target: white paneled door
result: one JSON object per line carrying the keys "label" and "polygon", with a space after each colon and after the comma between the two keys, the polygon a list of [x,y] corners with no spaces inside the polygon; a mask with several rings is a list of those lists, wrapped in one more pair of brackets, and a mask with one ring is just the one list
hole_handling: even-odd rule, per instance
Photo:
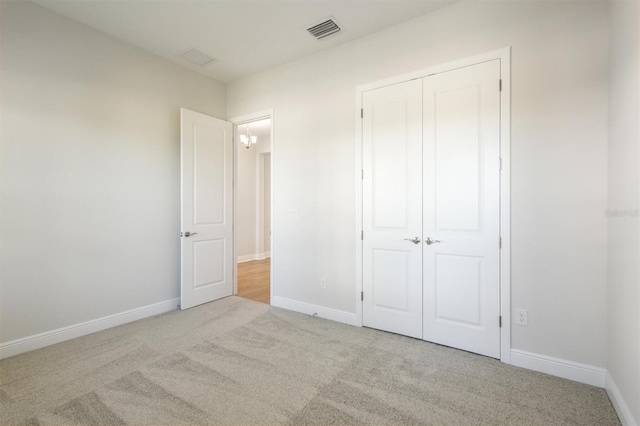
{"label": "white paneled door", "polygon": [[232,124],[209,116],[185,109],[181,110],[181,310],[231,295],[233,287],[233,155]]}
{"label": "white paneled door", "polygon": [[364,118],[363,124],[363,325],[418,338],[422,337],[422,123],[422,80],[414,80],[363,93]]}
{"label": "white paneled door", "polygon": [[365,92],[363,101],[363,325],[414,337],[498,358],[500,354],[500,277],[499,273],[500,199],[500,60],[495,60]]}
{"label": "white paneled door", "polygon": [[423,171],[424,185],[423,224],[425,244],[423,248],[424,316],[424,339],[496,358],[500,358],[500,302],[499,247],[500,225],[499,211],[500,165],[500,60],[494,60],[480,64],[434,75],[424,79],[424,136]]}

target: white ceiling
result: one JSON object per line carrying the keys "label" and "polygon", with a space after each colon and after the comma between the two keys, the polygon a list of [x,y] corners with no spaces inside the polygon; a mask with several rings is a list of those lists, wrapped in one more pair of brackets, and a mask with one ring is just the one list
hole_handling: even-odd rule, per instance
{"label": "white ceiling", "polygon": [[[34,0],[38,4],[184,66],[224,82],[229,82],[303,57],[358,38],[451,4],[457,0]],[[332,15],[345,30],[319,41],[307,33],[306,28]],[[197,49],[217,59],[215,63],[202,67],[190,63],[178,56],[193,48]]]}

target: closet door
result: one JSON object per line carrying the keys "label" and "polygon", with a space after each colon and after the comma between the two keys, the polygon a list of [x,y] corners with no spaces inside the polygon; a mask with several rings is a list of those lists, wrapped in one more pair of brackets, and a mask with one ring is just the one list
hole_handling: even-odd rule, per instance
{"label": "closet door", "polygon": [[422,120],[422,80],[418,79],[370,91],[363,93],[363,316],[363,325],[422,339]]}
{"label": "closet door", "polygon": [[423,88],[424,110],[424,199],[423,212],[424,240],[423,246],[424,294],[424,339],[430,341],[497,358],[500,356],[499,307],[500,293],[499,260],[499,203],[500,95],[499,91],[500,69],[499,59],[427,77]]}

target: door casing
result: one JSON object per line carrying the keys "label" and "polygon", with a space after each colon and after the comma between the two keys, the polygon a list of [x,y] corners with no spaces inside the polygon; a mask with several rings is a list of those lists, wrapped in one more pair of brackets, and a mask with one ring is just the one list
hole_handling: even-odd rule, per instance
{"label": "door casing", "polygon": [[497,59],[500,59],[501,88],[500,99],[500,153],[501,163],[500,186],[500,234],[501,240],[500,263],[500,311],[502,327],[500,333],[500,361],[511,364],[511,340],[510,245],[510,86],[511,46],[404,74],[356,87],[356,162],[355,166],[356,208],[356,276],[356,314],[362,327],[363,316],[361,296],[363,289],[363,252],[362,241],[363,219],[363,193],[361,173],[363,166],[363,140],[361,112],[363,107],[362,99],[363,92],[415,79]]}

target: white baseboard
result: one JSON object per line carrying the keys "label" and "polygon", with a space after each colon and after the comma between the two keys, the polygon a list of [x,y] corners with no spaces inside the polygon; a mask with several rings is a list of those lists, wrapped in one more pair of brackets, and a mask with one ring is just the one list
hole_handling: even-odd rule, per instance
{"label": "white baseboard", "polygon": [[511,364],[520,367],[540,372],[583,383],[603,388],[605,387],[605,369],[589,365],[543,355],[512,349],[511,352]]}
{"label": "white baseboard", "polygon": [[617,413],[622,425],[627,426],[638,426],[639,422],[633,416],[628,406],[614,381],[610,374],[607,371],[606,378],[606,384],[605,389]]}
{"label": "white baseboard", "polygon": [[48,346],[127,323],[148,317],[171,311],[177,309],[181,299],[177,298],[112,315],[65,327],[34,335],[0,344],[0,359],[6,358],[33,350]]}
{"label": "white baseboard", "polygon": [[237,263],[242,263],[250,261],[256,260],[256,255],[254,254],[250,254],[252,255],[248,255],[238,256],[237,259]]}
{"label": "white baseboard", "polygon": [[334,309],[311,304],[290,299],[275,296],[271,298],[271,305],[282,308],[305,314],[312,315],[316,314],[319,317],[359,327],[362,325],[358,316],[354,313]]}
{"label": "white baseboard", "polygon": [[248,255],[238,256],[237,259],[237,263],[242,263],[257,260],[263,260],[267,258],[270,258],[270,252],[264,252],[266,253],[261,253]]}

